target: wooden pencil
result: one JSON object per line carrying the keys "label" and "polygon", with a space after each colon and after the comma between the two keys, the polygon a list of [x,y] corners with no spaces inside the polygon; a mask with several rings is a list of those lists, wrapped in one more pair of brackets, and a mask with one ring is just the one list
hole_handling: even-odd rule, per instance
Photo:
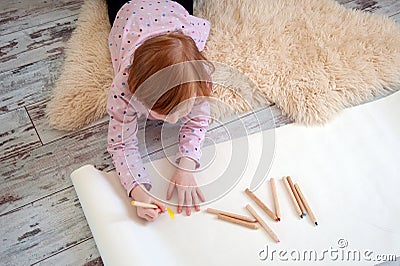
{"label": "wooden pencil", "polygon": [[257,220],[251,217],[249,217],[241,215],[228,212],[211,208],[207,208],[207,210],[206,211],[213,214],[222,214],[226,216],[227,216],[241,220],[248,222],[253,223],[257,222]]}
{"label": "wooden pencil", "polygon": [[276,216],[279,222],[281,219],[280,207],[279,204],[277,194],[275,179],[274,178],[270,178],[270,181],[273,198],[275,211]]}
{"label": "wooden pencil", "polygon": [[273,220],[278,221],[278,219],[274,213],[259,199],[256,195],[247,188],[246,187],[245,193],[258,205],[270,216]]}
{"label": "wooden pencil", "polygon": [[290,177],[290,176],[285,177],[287,178],[289,184],[292,191],[301,210],[303,216],[306,216],[306,212],[307,213],[305,208],[296,190]]}
{"label": "wooden pencil", "polygon": [[253,229],[259,229],[259,227],[258,223],[252,222],[242,221],[244,220],[234,218],[220,213],[218,213],[218,219],[219,219],[233,223],[243,226]]}
{"label": "wooden pencil", "polygon": [[302,192],[298,184],[297,183],[294,185],[301,199],[304,204],[305,208],[306,208],[309,215],[311,219],[316,226],[318,225],[318,223],[315,216],[310,207],[308,202],[306,200],[303,193]]}
{"label": "wooden pencil", "polygon": [[278,243],[280,242],[280,241],[277,236],[272,230],[266,223],[257,213],[252,207],[250,204],[247,204],[246,207],[248,210],[260,224],[269,235]]}
{"label": "wooden pencil", "polygon": [[303,218],[303,215],[301,210],[299,206],[291,189],[287,179],[288,178],[284,177],[282,179],[285,185],[287,191],[289,195],[293,205],[298,215],[302,218]]}
{"label": "wooden pencil", "polygon": [[138,207],[151,208],[156,209],[160,207],[156,206],[158,205],[152,204],[136,201],[131,201],[131,205]]}

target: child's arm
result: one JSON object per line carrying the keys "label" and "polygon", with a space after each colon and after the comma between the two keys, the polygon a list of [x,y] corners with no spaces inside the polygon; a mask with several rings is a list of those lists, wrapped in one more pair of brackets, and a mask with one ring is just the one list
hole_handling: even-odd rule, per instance
{"label": "child's arm", "polygon": [[200,166],[201,146],[204,139],[208,124],[210,113],[209,103],[205,101],[199,104],[197,100],[194,106],[189,114],[181,119],[181,128],[179,136],[179,149],[176,160],[180,167],[177,169],[171,178],[167,193],[167,200],[171,199],[175,187],[177,188],[178,198],[178,205],[177,212],[181,213],[184,206],[186,206],[186,214],[191,215],[191,208],[193,205],[198,212],[200,209],[200,201],[204,202],[205,198],[197,184],[193,173],[186,170],[192,170],[196,169]]}
{"label": "child's arm", "polygon": [[189,114],[181,119],[181,127],[179,135],[179,150],[177,154],[176,163],[180,163],[181,157],[187,157],[191,159],[195,162],[195,170],[200,166],[200,159],[202,154],[201,149],[202,144],[204,140],[207,129],[209,125],[208,121],[210,117],[210,107],[208,101],[203,101],[199,104],[196,99],[196,102]]}
{"label": "child's arm", "polygon": [[109,113],[110,117],[108,132],[108,151],[110,153],[121,183],[126,190],[128,197],[130,194],[131,190],[139,184],[143,184],[147,190],[151,190],[151,181],[147,173],[142,161],[138,147],[138,143],[136,135],[138,130],[137,117],[137,113],[129,103],[130,96],[116,88],[115,84],[113,82],[107,101],[107,112]]}

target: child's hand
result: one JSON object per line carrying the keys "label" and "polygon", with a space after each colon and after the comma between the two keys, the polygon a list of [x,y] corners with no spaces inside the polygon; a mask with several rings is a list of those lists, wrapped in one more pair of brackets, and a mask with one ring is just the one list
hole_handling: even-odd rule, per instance
{"label": "child's hand", "polygon": [[165,204],[151,197],[145,192],[145,188],[139,185],[140,186],[137,186],[131,191],[130,195],[132,199],[137,201],[154,204],[158,206],[160,208],[156,209],[146,208],[140,207],[136,207],[138,216],[149,221],[153,221],[158,218],[161,213],[165,212],[166,208]]}
{"label": "child's hand", "polygon": [[186,210],[186,214],[190,217],[191,211],[191,206],[195,206],[196,211],[200,211],[199,202],[199,198],[202,202],[206,201],[201,191],[197,186],[197,184],[193,174],[187,171],[177,168],[174,174],[170,180],[170,184],[167,193],[167,200],[171,199],[174,188],[177,187],[178,197],[178,205],[177,212],[180,213],[182,212],[182,207],[185,201]]}

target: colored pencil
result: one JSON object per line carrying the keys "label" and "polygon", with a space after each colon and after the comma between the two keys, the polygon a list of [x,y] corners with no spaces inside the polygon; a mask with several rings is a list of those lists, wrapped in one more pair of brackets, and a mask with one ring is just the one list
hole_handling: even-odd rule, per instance
{"label": "colored pencil", "polygon": [[266,223],[257,213],[252,207],[250,204],[247,204],[246,207],[248,210],[260,224],[269,235],[278,243],[280,242],[280,241],[277,236],[272,230]]}
{"label": "colored pencil", "polygon": [[258,205],[270,216],[273,220],[278,221],[278,219],[274,213],[259,199],[256,195],[247,188],[246,187],[245,193]]}
{"label": "colored pencil", "polygon": [[[160,207],[154,204],[152,204],[136,201],[131,201],[131,205],[138,207],[149,208],[156,209]],[[174,212],[168,207],[166,208],[167,212],[165,213],[168,213],[171,219],[174,219]]]}
{"label": "colored pencil", "polygon": [[303,215],[301,210],[299,206],[291,189],[287,179],[285,178],[287,177],[283,177],[282,179],[285,185],[287,191],[289,195],[293,205],[298,215],[302,218],[303,218]]}
{"label": "colored pencil", "polygon": [[253,223],[257,222],[257,220],[251,217],[249,217],[241,215],[228,212],[211,208],[207,208],[207,210],[206,210],[208,213],[217,214],[217,215],[220,214],[234,218],[248,222]]}
{"label": "colored pencil", "polygon": [[306,216],[306,212],[307,213],[305,208],[296,190],[290,177],[290,176],[285,177],[287,178],[288,182],[293,193],[300,208],[303,215],[304,216]]}
{"label": "colored pencil", "polygon": [[259,229],[259,227],[258,223],[252,222],[242,221],[244,220],[234,218],[220,213],[218,213],[218,219],[219,219],[233,223],[243,226],[253,229]]}
{"label": "colored pencil", "polygon": [[281,219],[280,207],[279,204],[277,194],[275,179],[274,178],[270,178],[270,181],[273,198],[275,211],[276,216],[279,222]]}
{"label": "colored pencil", "polygon": [[306,208],[309,215],[311,219],[316,226],[318,225],[318,223],[315,216],[310,207],[308,202],[306,200],[303,193],[302,192],[298,184],[297,183],[294,185],[301,199],[304,204],[305,208]]}
{"label": "colored pencil", "polygon": [[156,209],[160,207],[156,206],[158,205],[152,204],[136,201],[131,201],[131,205],[139,207],[150,208]]}

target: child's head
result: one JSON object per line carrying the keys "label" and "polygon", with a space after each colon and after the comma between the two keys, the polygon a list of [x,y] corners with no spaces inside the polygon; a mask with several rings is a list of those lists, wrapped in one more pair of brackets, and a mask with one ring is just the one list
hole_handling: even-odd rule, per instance
{"label": "child's head", "polygon": [[[148,109],[161,115],[171,115],[171,113],[179,118],[187,114],[191,108],[195,96],[210,96],[211,90],[211,74],[214,70],[212,63],[208,61],[199,51],[194,41],[191,37],[185,35],[180,31],[170,33],[151,38],[147,40],[135,50],[134,57],[129,70],[129,76],[128,81],[130,90]],[[153,76],[153,81],[149,82],[148,78],[157,72],[157,75]],[[197,81],[183,82],[186,80],[195,80]],[[174,65],[181,67],[169,68]],[[142,85],[147,80],[148,83]],[[136,90],[140,87],[139,91]]]}

